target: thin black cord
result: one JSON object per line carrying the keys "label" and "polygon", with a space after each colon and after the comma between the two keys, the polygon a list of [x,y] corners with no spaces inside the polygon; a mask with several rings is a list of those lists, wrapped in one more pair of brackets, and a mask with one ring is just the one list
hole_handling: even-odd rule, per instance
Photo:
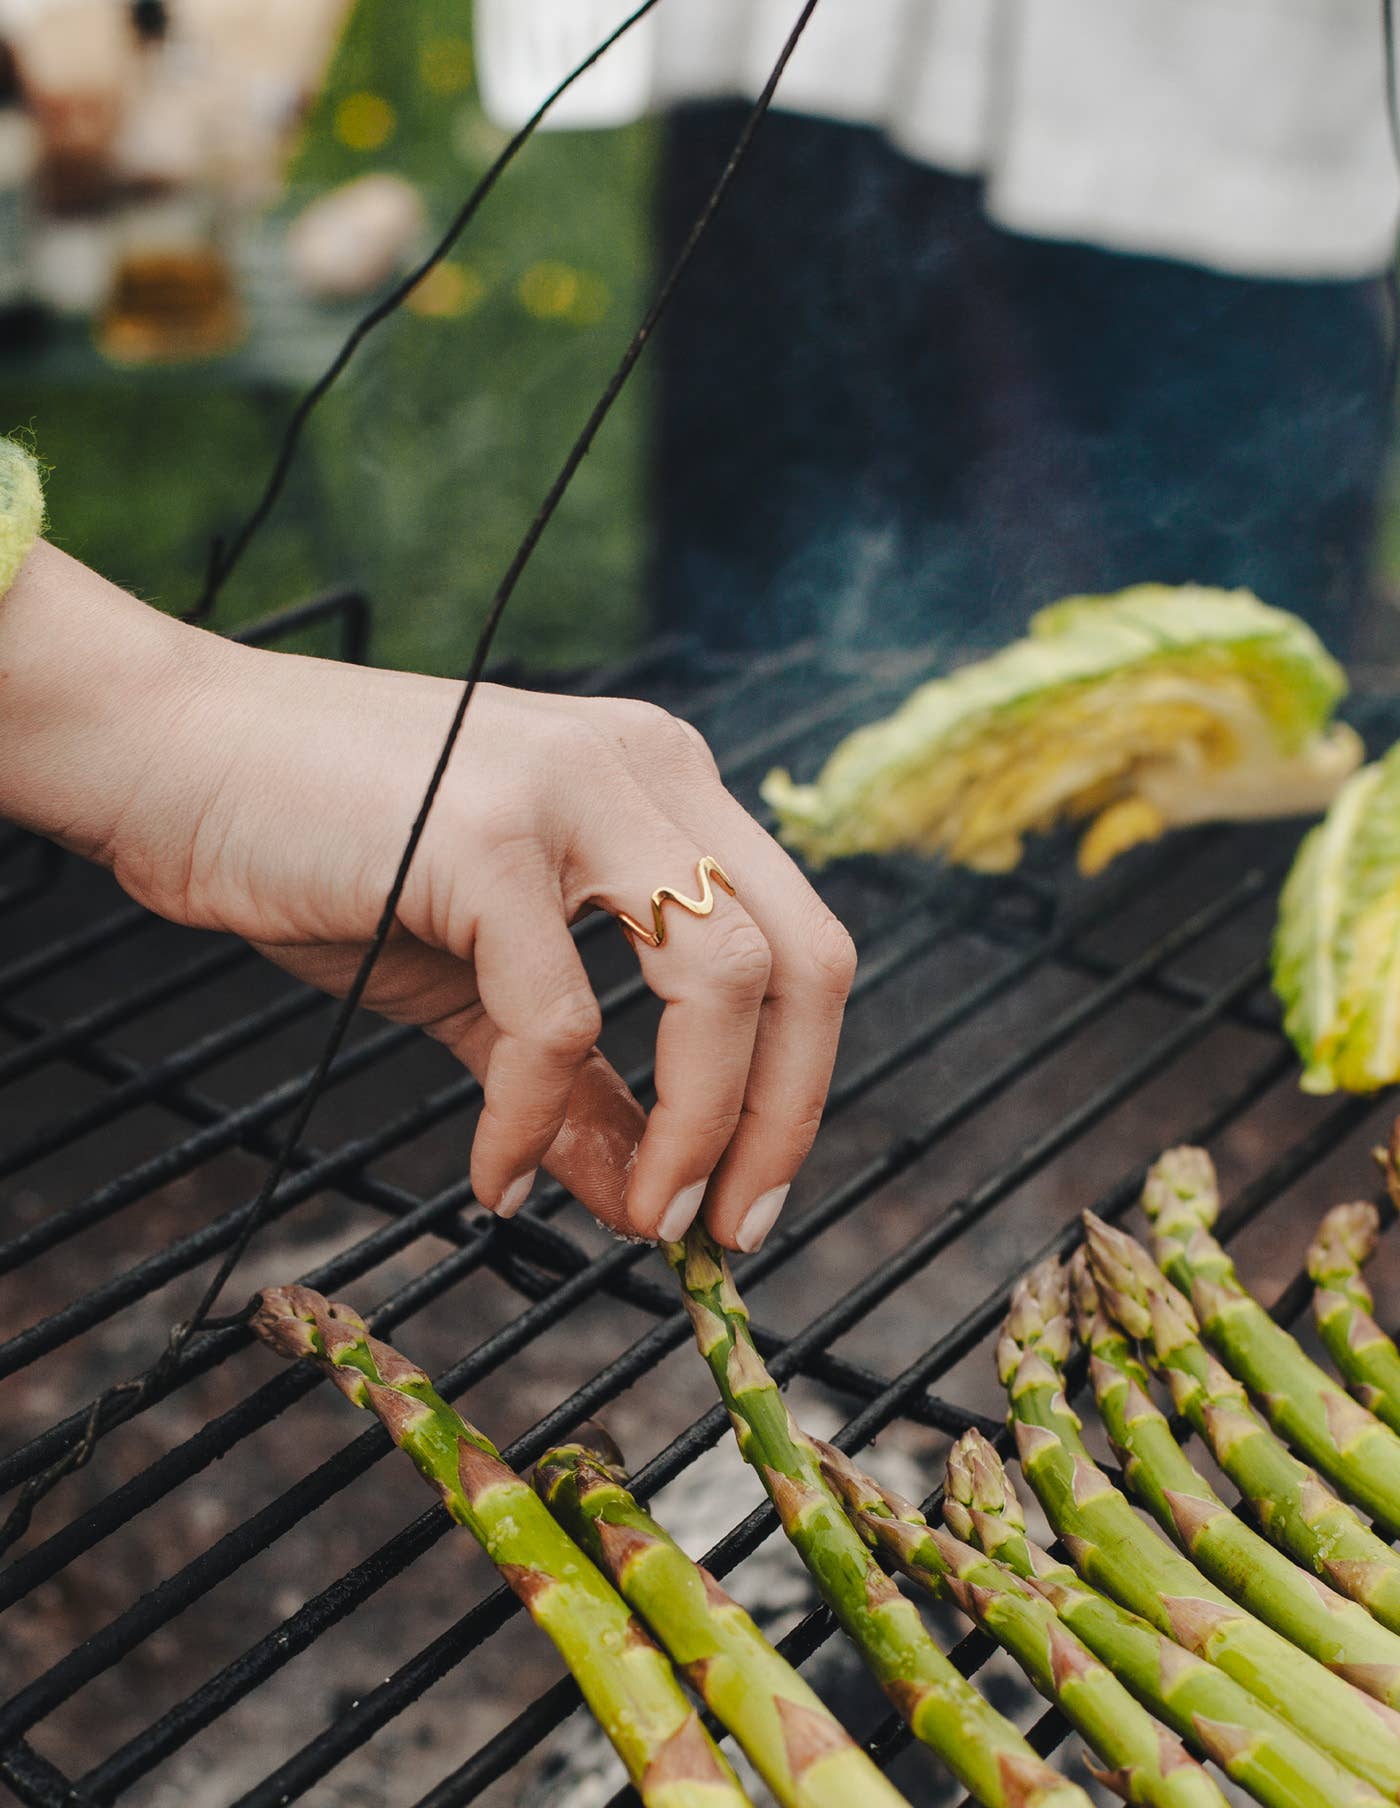
{"label": "thin black cord", "polygon": [[208,1314],[263,1221],[321,1093],[394,921],[408,874],[505,609],[534,550],[683,277],[703,237],[733,183],[818,0],[806,1],[719,177],[668,274],[564,462],[493,597],[453,718],[404,848],[372,940],[335,1017],[333,1026],[267,1179],[244,1213],[238,1235],[224,1256],[190,1318],[172,1327],[165,1351],[150,1368],[102,1393],[94,1402],[80,1442],[24,1485],[0,1531],[0,1555],[23,1535],[36,1504],[66,1475],[84,1465],[105,1433],[133,1417],[173,1373],[184,1348],[198,1331],[245,1324],[257,1307],[256,1295],[240,1312],[216,1321]]}
{"label": "thin black cord", "polygon": [[421,280],[446,256],[498,182],[500,177],[557,102],[624,35],[659,4],[661,0],[644,0],[606,39],[560,81],[505,146],[461,207],[432,250],[357,322],[324,373],[302,397],[287,424],[274,464],[261,496],[226,549],[223,536],[215,536],[211,542],[204,587],[196,604],[182,618],[189,622],[207,621],[223,588],[281,494],[307,419],[340,375],[371,330],[398,309]]}

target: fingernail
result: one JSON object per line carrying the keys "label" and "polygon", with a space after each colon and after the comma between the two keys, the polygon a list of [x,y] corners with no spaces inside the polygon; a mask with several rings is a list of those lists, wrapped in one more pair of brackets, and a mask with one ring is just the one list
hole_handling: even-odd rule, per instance
{"label": "fingernail", "polygon": [[535,1181],[537,1170],[533,1169],[519,1176],[508,1185],[494,1210],[494,1215],[501,1219],[508,1219],[514,1216],[524,1204],[530,1193]]}
{"label": "fingernail", "polygon": [[773,1188],[761,1195],[751,1206],[740,1221],[735,1237],[739,1249],[746,1253],[753,1253],[761,1247],[779,1215],[789,1191],[788,1183]]}
{"label": "fingernail", "polygon": [[664,1242],[675,1242],[681,1239],[697,1215],[708,1182],[706,1178],[689,1186],[677,1193],[658,1222],[655,1233],[658,1239]]}

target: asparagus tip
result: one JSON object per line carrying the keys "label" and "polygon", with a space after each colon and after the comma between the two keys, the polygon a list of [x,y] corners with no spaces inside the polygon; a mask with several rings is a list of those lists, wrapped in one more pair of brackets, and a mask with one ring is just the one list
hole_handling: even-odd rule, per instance
{"label": "asparagus tip", "polygon": [[336,1335],[335,1326],[359,1336],[365,1334],[368,1328],[358,1313],[342,1302],[331,1302],[313,1289],[294,1284],[263,1289],[259,1297],[259,1305],[250,1322],[254,1334],[279,1354],[293,1359],[314,1354],[324,1355]]}
{"label": "asparagus tip", "polygon": [[1149,1170],[1142,1197],[1142,1205],[1149,1218],[1163,1230],[1193,1221],[1202,1227],[1214,1223],[1219,1207],[1218,1183],[1213,1162],[1205,1149],[1183,1144],[1165,1152]]}
{"label": "asparagus tip", "polygon": [[1350,1274],[1364,1266],[1374,1252],[1379,1235],[1379,1212],[1370,1200],[1361,1200],[1342,1204],[1331,1209],[1322,1220],[1307,1253],[1308,1273],[1315,1283],[1323,1286],[1330,1276]]}

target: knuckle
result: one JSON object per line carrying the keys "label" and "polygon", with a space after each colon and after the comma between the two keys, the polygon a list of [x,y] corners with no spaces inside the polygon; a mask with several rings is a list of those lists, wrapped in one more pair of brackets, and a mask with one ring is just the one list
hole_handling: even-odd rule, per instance
{"label": "knuckle", "polygon": [[772,968],[772,954],[767,942],[755,924],[745,917],[733,917],[715,925],[709,951],[717,983],[731,997],[744,1000],[755,1000],[763,995],[767,987]]}
{"label": "knuckle", "polygon": [[812,928],[808,941],[807,954],[817,982],[822,989],[841,999],[848,995],[855,977],[858,961],[856,946],[848,930],[834,915],[824,910]]}
{"label": "knuckle", "polygon": [[717,766],[711,749],[703,734],[691,723],[683,718],[666,715],[667,731],[676,746],[691,762],[701,764],[708,771],[718,772]]}
{"label": "knuckle", "polygon": [[763,1135],[793,1171],[804,1161],[814,1142],[824,1118],[825,1097],[807,1096],[790,1105],[785,1101],[781,1114],[771,1108],[761,1109],[745,1104],[740,1129],[745,1138]]}
{"label": "knuckle", "polygon": [[683,1129],[685,1147],[689,1152],[698,1149],[721,1150],[729,1144],[740,1120],[740,1109],[737,1102],[732,1110],[702,1109],[678,1127]]}
{"label": "knuckle", "polygon": [[601,1032],[602,1020],[600,1005],[590,992],[580,989],[560,996],[540,1009],[530,1038],[533,1044],[550,1052],[580,1058],[592,1048]]}
{"label": "knuckle", "polygon": [[713,756],[703,735],[690,723],[657,705],[645,702],[629,702],[623,722],[626,739],[650,758],[660,758],[670,765],[684,769],[694,769],[698,763],[708,770],[716,769]]}

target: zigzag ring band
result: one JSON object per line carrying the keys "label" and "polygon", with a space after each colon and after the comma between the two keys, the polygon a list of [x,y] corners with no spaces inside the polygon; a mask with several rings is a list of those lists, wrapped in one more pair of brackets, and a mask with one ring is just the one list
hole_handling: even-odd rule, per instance
{"label": "zigzag ring band", "polygon": [[650,896],[653,927],[650,931],[624,911],[614,913],[625,932],[649,947],[658,948],[666,942],[666,927],[663,915],[663,904],[674,902],[691,915],[703,918],[711,914],[716,904],[710,878],[732,897],[737,897],[735,887],[716,859],[707,855],[697,863],[697,873],[701,894],[698,899],[692,899],[670,887],[658,887]]}

